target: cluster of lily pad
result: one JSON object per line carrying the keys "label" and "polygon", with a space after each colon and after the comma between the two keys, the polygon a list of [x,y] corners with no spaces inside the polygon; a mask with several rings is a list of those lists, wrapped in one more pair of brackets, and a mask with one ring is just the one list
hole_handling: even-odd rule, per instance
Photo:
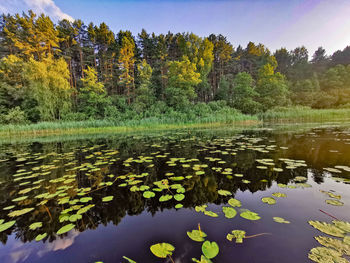
{"label": "cluster of lily pad", "polygon": [[308,256],[312,261],[319,263],[346,263],[349,261],[342,256],[350,256],[350,223],[345,221],[333,220],[332,223],[323,222],[317,221],[309,221],[309,224],[321,232],[329,236],[319,236],[314,238],[323,246],[316,247],[311,249]]}

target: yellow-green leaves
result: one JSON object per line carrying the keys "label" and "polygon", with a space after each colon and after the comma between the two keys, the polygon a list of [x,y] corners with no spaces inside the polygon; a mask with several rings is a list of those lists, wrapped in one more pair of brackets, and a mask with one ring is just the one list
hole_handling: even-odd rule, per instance
{"label": "yellow-green leaves", "polygon": [[208,236],[203,231],[199,230],[192,230],[191,232],[187,231],[187,233],[188,237],[194,241],[200,242],[204,241],[206,236]]}
{"label": "yellow-green leaves", "polygon": [[242,230],[232,230],[231,233],[227,234],[226,238],[230,241],[234,238],[236,239],[236,243],[243,243],[243,238],[245,238],[246,234],[246,232]]}
{"label": "yellow-green leaves", "polygon": [[237,213],[235,209],[231,207],[222,207],[222,209],[224,213],[226,218],[233,218],[235,217]]}
{"label": "yellow-green leaves", "polygon": [[315,221],[309,221],[308,223],[315,228],[324,233],[330,235],[338,237],[344,237],[345,235],[345,231],[339,228],[335,225],[333,224],[329,224],[325,222]]}
{"label": "yellow-green leaves", "polygon": [[261,217],[256,213],[248,210],[243,212],[239,215],[242,217],[249,220],[253,220],[253,221],[261,219]]}
{"label": "yellow-green leaves", "polygon": [[290,221],[283,219],[285,218],[279,217],[273,217],[273,220],[278,223],[282,223],[289,224],[290,222]]}
{"label": "yellow-green leaves", "polygon": [[270,205],[272,205],[276,203],[276,200],[274,198],[270,197],[265,197],[260,200],[263,200],[261,201]]}
{"label": "yellow-green leaves", "polygon": [[60,235],[70,231],[71,230],[76,226],[73,224],[68,224],[64,226],[57,231],[57,234]]}
{"label": "yellow-green leaves", "polygon": [[219,247],[217,243],[215,242],[205,241],[202,245],[202,252],[205,257],[209,259],[211,259],[217,256],[219,252]]}
{"label": "yellow-green leaves", "polygon": [[157,243],[159,244],[155,244],[150,247],[151,252],[156,256],[160,258],[165,258],[169,255],[171,256],[175,248],[174,246],[168,243]]}
{"label": "yellow-green leaves", "polygon": [[16,222],[17,221],[12,220],[14,221],[10,221],[5,223],[2,222],[0,225],[0,232],[2,232],[12,227]]}

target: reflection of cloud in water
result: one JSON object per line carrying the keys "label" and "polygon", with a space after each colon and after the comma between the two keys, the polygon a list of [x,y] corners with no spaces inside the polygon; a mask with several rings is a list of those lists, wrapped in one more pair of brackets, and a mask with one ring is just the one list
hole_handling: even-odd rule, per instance
{"label": "reflection of cloud in water", "polygon": [[45,247],[41,250],[37,252],[37,254],[40,258],[41,257],[48,252],[52,251],[63,250],[71,246],[74,242],[75,238],[79,235],[79,231],[71,231],[68,236],[63,239],[59,239],[59,238],[50,243],[45,244]]}
{"label": "reflection of cloud in water", "polygon": [[29,248],[26,249],[18,250],[14,252],[13,251],[10,255],[11,258],[11,262],[15,263],[23,261],[27,259],[31,252],[31,249]]}
{"label": "reflection of cloud in water", "polygon": [[[42,243],[40,244],[34,241],[32,244],[25,244],[23,248],[23,242],[15,242],[12,246],[12,251],[9,256],[10,256],[9,261],[4,261],[14,263],[19,263],[25,261],[30,255],[34,256],[35,254],[39,257],[43,257],[46,253],[59,250],[63,250],[69,247],[74,243],[75,239],[79,234],[79,231],[71,231],[68,236],[62,239],[58,237],[57,239],[52,242]],[[20,247],[23,249],[18,249]]]}

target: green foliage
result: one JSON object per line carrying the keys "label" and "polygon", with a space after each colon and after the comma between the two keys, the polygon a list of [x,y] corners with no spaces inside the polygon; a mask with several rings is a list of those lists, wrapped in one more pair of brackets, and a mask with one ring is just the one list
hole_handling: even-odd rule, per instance
{"label": "green foliage", "polygon": [[276,111],[291,104],[320,109],[329,108],[348,108],[350,103],[350,47],[336,52],[328,58],[322,46],[318,48],[310,61],[307,49],[302,46],[289,51],[284,48],[279,49],[272,55],[269,49],[262,44],[249,43],[245,48],[238,46],[235,50],[224,35],[212,35],[202,38],[192,33],[149,34],[144,30],[135,38],[130,31],[120,31],[115,35],[105,23],[85,25],[81,20],[70,21],[62,19],[56,26],[48,16],[35,14],[30,11],[21,15],[2,15],[2,21],[0,43],[0,105],[1,123],[18,125],[31,122],[63,120],[68,121],[82,121],[102,119],[122,125],[126,122],[136,123],[143,119],[147,125],[153,124],[199,122],[230,122],[237,119],[238,111],[247,114],[259,114],[273,109],[275,116],[284,116]]}
{"label": "green foliage", "polygon": [[184,56],[182,61],[173,61],[168,63],[168,86],[165,91],[166,99],[168,105],[179,109],[188,105],[190,101],[194,99],[197,96],[193,87],[197,85],[201,82],[200,78],[200,74],[196,72],[197,69],[195,64],[189,61],[188,57]]}
{"label": "green foliage", "polygon": [[261,67],[259,71],[257,83],[257,87],[256,91],[258,92],[259,96],[258,102],[259,101],[263,110],[265,111],[273,107],[278,106],[284,106],[289,103],[288,98],[288,87],[284,76],[278,72],[276,74],[274,71],[274,66],[268,63]]}
{"label": "green foliage", "polygon": [[175,249],[175,247],[168,243],[157,243],[159,244],[155,244],[150,247],[151,252],[156,256],[160,258],[165,258],[169,255],[170,257]]}
{"label": "green foliage", "polygon": [[15,108],[11,108],[7,113],[7,114],[1,116],[0,119],[0,123],[9,124],[24,124],[28,123],[27,117],[24,111],[21,110],[20,107],[16,106]]}
{"label": "green foliage", "polygon": [[69,72],[67,64],[63,58],[55,59],[51,56],[48,56],[41,61],[37,61],[32,58],[25,64],[24,74],[29,83],[29,88],[32,95],[38,104],[37,108],[38,108],[42,120],[52,120],[59,119],[70,110],[71,104],[71,97],[73,90],[69,84]]}
{"label": "green foliage", "polygon": [[192,230],[191,232],[187,231],[187,234],[189,238],[193,240],[193,241],[202,242],[204,241],[206,236],[207,236],[203,231],[197,230]]}
{"label": "green foliage", "polygon": [[205,241],[202,245],[202,252],[205,257],[209,259],[211,259],[217,256],[219,252],[219,247],[217,243],[215,242]]}

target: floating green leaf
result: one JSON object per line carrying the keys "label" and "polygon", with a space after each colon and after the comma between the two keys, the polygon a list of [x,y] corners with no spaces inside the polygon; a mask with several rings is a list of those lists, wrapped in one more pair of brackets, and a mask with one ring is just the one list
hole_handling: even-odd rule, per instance
{"label": "floating green leaf", "polygon": [[216,212],[208,211],[204,211],[204,214],[211,217],[218,217],[218,214],[214,213]]}
{"label": "floating green leaf", "polygon": [[219,191],[218,189],[218,194],[224,196],[229,196],[233,194],[229,191],[220,189]]}
{"label": "floating green leaf", "polygon": [[29,229],[34,230],[38,228],[41,228],[42,226],[42,222],[34,222],[36,223],[32,223],[29,227]]}
{"label": "floating green leaf", "polygon": [[217,243],[215,242],[205,241],[202,245],[202,252],[206,258],[211,259],[217,256],[219,252],[219,247]]}
{"label": "floating green leaf", "polygon": [[174,194],[174,199],[178,201],[182,201],[185,197],[185,195],[183,194],[176,194],[175,196]]}
{"label": "floating green leaf", "polygon": [[86,203],[92,200],[92,197],[84,197],[80,199],[80,202],[85,203]]}
{"label": "floating green leaf", "polygon": [[240,214],[240,216],[246,219],[251,220],[258,220],[262,218],[256,213],[248,210],[249,211],[245,211]]}
{"label": "floating green leaf", "polygon": [[270,197],[265,197],[260,200],[263,200],[261,201],[270,205],[272,205],[276,203],[276,200],[274,198]]}
{"label": "floating green leaf", "polygon": [[156,256],[160,258],[165,258],[169,255],[171,256],[173,251],[175,250],[175,247],[168,243],[157,243],[159,244],[155,244],[150,247],[151,252]]}
{"label": "floating green leaf", "polygon": [[326,203],[331,205],[338,206],[343,206],[344,204],[344,203],[338,200],[330,199],[325,200]]}
{"label": "floating green leaf", "polygon": [[16,198],[11,201],[16,202],[22,201],[28,198],[28,196],[23,196]]}
{"label": "floating green leaf", "polygon": [[212,263],[212,261],[211,260],[206,258],[205,256],[201,255],[201,260],[200,261],[195,258],[192,258],[192,261],[198,263]]}
{"label": "floating green leaf", "polygon": [[241,207],[241,201],[238,200],[234,198],[231,198],[228,200],[228,204],[232,206],[233,207]]}
{"label": "floating green leaf", "polygon": [[0,232],[1,232],[5,231],[13,226],[16,222],[14,219],[13,221],[5,222],[7,223],[2,223],[0,226]]}
{"label": "floating green leaf", "polygon": [[57,234],[60,235],[70,231],[71,230],[76,226],[73,224],[68,224],[64,226],[57,231]]}
{"label": "floating green leaf", "polygon": [[107,196],[102,198],[102,202],[109,202],[113,200],[114,198],[114,196]]}
{"label": "floating green leaf", "polygon": [[224,213],[226,218],[233,218],[235,217],[237,213],[235,209],[231,207],[222,207],[222,209]]}
{"label": "floating green leaf", "polygon": [[328,237],[320,236],[314,238],[322,245],[326,247],[331,248],[337,251],[342,254],[350,255],[350,245],[346,243],[342,240],[337,239]]}
{"label": "floating green leaf", "polygon": [[227,234],[226,238],[230,241],[234,238],[236,239],[236,243],[243,243],[243,238],[245,238],[246,234],[246,232],[242,230],[234,230],[232,231],[230,232],[232,233]]}
{"label": "floating green leaf", "polygon": [[332,224],[329,224],[325,222],[315,221],[309,221],[308,223],[315,228],[324,233],[330,235],[338,237],[344,237],[345,235],[345,231]]}
{"label": "floating green leaf", "polygon": [[169,200],[173,198],[173,197],[174,196],[170,195],[166,194],[168,195],[162,195],[159,199],[160,202],[164,202]]}
{"label": "floating green leaf", "polygon": [[187,231],[187,233],[188,237],[194,241],[200,242],[204,241],[206,236],[207,236],[203,231],[195,230],[190,231],[192,232]]}
{"label": "floating green leaf", "polygon": [[272,196],[279,198],[283,197],[287,197],[287,195],[283,193],[277,192],[271,194],[274,195]]}
{"label": "floating green leaf", "polygon": [[332,221],[335,226],[346,232],[350,233],[350,224],[349,222],[334,220]]}
{"label": "floating green leaf", "polygon": [[143,197],[149,199],[147,198],[151,198],[155,196],[155,193],[151,191],[146,191],[143,193]]}
{"label": "floating green leaf", "polygon": [[342,256],[342,254],[335,250],[330,248],[322,247],[317,247],[311,249],[309,254],[308,255],[309,259],[313,260],[314,262],[321,263],[348,263],[348,261],[340,256]]}
{"label": "floating green leaf", "polygon": [[25,208],[21,210],[16,210],[8,214],[8,216],[13,217],[19,216],[30,212],[35,209],[33,208]]}
{"label": "floating green leaf", "polygon": [[289,221],[288,221],[281,217],[273,217],[273,220],[278,223],[283,223],[288,224],[291,222]]}
{"label": "floating green leaf", "polygon": [[40,234],[36,236],[35,240],[38,242],[45,238],[47,235],[47,233],[43,233],[45,234]]}

